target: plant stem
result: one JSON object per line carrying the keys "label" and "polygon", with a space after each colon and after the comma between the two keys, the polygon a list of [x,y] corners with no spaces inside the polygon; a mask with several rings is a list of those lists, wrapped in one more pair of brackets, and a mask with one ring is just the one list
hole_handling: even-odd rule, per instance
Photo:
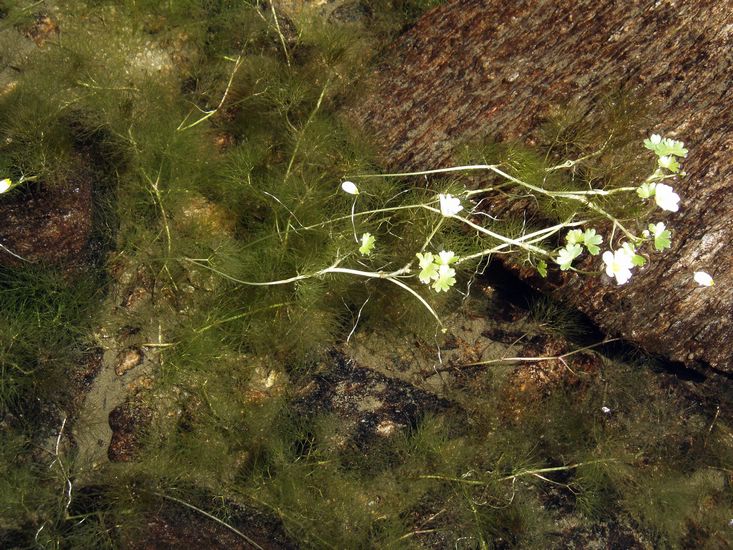
{"label": "plant stem", "polygon": [[242,63],[241,55],[234,60],[235,64],[234,68],[231,73],[225,90],[219,103],[214,109],[207,111],[200,110],[203,114],[203,116],[194,122],[186,125],[185,123],[188,119],[191,113],[189,113],[179,125],[176,130],[179,131],[183,131],[194,127],[217,113],[223,105],[230,91],[235,75]]}
{"label": "plant stem", "polygon": [[259,550],[264,550],[263,547],[258,544],[246,535],[234,527],[213,515],[181,499],[158,492],[152,492],[157,496],[170,501],[175,502],[195,511],[216,522],[235,533],[252,546]]}
{"label": "plant stem", "polygon": [[618,341],[620,338],[612,338],[610,339],[606,339],[600,342],[577,349],[560,355],[550,356],[520,357],[509,357],[469,363],[450,368],[462,368],[508,362],[540,362],[544,361],[564,359],[578,353],[596,348],[611,342]]}

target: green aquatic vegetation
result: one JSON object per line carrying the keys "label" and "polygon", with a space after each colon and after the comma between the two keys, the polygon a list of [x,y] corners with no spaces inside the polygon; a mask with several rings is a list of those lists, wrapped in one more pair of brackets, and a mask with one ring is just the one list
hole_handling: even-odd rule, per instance
{"label": "green aquatic vegetation", "polygon": [[17,182],[22,180],[31,181],[42,179],[49,183],[58,183],[70,177],[74,166],[73,151],[73,138],[70,129],[56,107],[51,104],[44,95],[45,91],[37,88],[32,81],[18,87],[0,99],[0,134],[2,138],[0,149],[0,172]]}
{"label": "green aquatic vegetation", "polygon": [[[143,536],[146,522],[168,495],[227,521],[232,510],[210,506],[214,499],[266,511],[303,547],[532,547],[546,544],[559,518],[568,513],[589,522],[631,517],[661,545],[715,537],[731,498],[718,473],[730,471],[729,431],[700,412],[679,423],[682,405],[658,388],[641,367],[607,366],[602,377],[581,374],[579,383],[511,400],[512,365],[473,372],[478,390],[451,388],[456,410],[420,418],[400,435],[359,445],[346,441],[337,415],[296,413],[299,393],[323,367],[323,356],[353,328],[384,327],[418,334],[434,346],[435,315],[461,307],[463,291],[495,254],[520,251],[521,259],[552,266],[565,245],[577,245],[589,259],[612,246],[607,232],[577,234],[571,215],[595,223],[602,218],[637,230],[629,221],[647,209],[676,205],[659,177],[618,193],[651,169],[678,173],[668,154],[683,156],[680,146],[652,138],[649,160],[639,155],[640,120],[627,98],[611,98],[604,119],[583,108],[548,122],[538,149],[499,144],[487,145],[473,161],[492,166],[491,192],[521,201],[539,185],[536,217],[480,209],[488,190],[467,186],[453,173],[382,177],[371,146],[339,114],[361,91],[359,77],[385,31],[348,26],[336,29],[306,13],[287,17],[263,5],[189,0],[182,2],[74,2],[64,7],[63,40],[29,57],[13,91],[0,99],[1,130],[7,139],[0,148],[0,178],[34,177],[46,184],[69,179],[77,169],[80,151],[94,151],[98,181],[113,182],[104,219],[116,260],[140,274],[151,299],[129,312],[120,306],[106,320],[139,328],[154,364],[154,387],[138,396],[153,418],[141,431],[135,462],[106,466],[92,473],[73,461],[73,449],[63,456],[65,472],[31,456],[38,439],[9,434],[2,448],[2,544],[29,545],[42,525],[38,542],[49,547],[117,547]],[[54,402],[92,328],[87,320],[100,282],[69,284],[45,270],[0,270],[0,315],[6,329],[0,336],[3,412],[27,413],[31,396]],[[576,332],[577,321],[553,304],[538,301],[529,308],[538,331]],[[601,211],[588,211],[580,199],[590,188],[613,191],[611,197],[592,195]],[[622,251],[611,274],[620,282],[635,252]],[[434,3],[390,3],[403,12],[416,13]],[[384,24],[383,4],[372,3],[371,25]],[[646,246],[665,249],[655,223]],[[402,26],[406,20],[390,11],[389,25]],[[550,486],[561,495],[561,511],[550,498]],[[24,3],[9,8],[17,21]],[[426,304],[395,281],[411,287]]]}
{"label": "green aquatic vegetation", "polygon": [[87,331],[92,322],[91,313],[97,300],[93,278],[83,277],[75,281],[67,281],[61,273],[32,267],[22,268],[0,268],[0,321],[4,328],[0,335],[0,412],[32,416],[50,402],[61,402],[70,396],[59,392],[59,388],[69,387],[65,382],[72,374],[76,363],[81,360],[87,341]]}
{"label": "green aquatic vegetation", "polygon": [[368,15],[370,26],[375,34],[382,39],[381,43],[386,43],[393,36],[412,26],[421,15],[431,9],[443,4],[445,0],[366,0],[361,5]]}
{"label": "green aquatic vegetation", "polygon": [[583,336],[589,331],[586,322],[577,311],[568,308],[548,297],[542,296],[537,296],[527,299],[527,308],[531,319],[538,324],[541,330],[560,335],[574,341]]}
{"label": "green aquatic vegetation", "polygon": [[119,522],[132,519],[130,504],[118,499],[100,488],[86,487],[80,489],[73,480],[74,465],[60,447],[66,420],[58,428],[61,434],[54,438],[49,447],[40,447],[33,435],[11,434],[5,427],[0,434],[0,528],[0,543],[5,548],[28,548],[32,547],[51,548],[65,547],[82,548],[118,548],[117,529]]}

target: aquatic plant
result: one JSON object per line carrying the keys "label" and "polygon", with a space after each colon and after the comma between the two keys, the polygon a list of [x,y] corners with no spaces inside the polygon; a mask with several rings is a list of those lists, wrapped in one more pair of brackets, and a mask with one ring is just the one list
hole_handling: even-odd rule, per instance
{"label": "aquatic plant", "polygon": [[[344,180],[340,185],[342,191],[353,197],[350,220],[358,250],[362,256],[370,256],[378,239],[370,232],[364,232],[361,243],[356,234],[363,228],[367,228],[374,217],[378,217],[380,226],[384,226],[379,241],[389,241],[389,234],[393,229],[390,217],[393,213],[418,215],[424,212],[441,215],[437,219],[433,216],[431,231],[415,254],[420,271],[418,279],[437,292],[446,291],[456,283],[456,270],[450,266],[470,262],[474,265],[498,253],[520,253],[526,256],[526,261],[534,265],[541,276],[547,277],[548,261],[558,265],[561,271],[571,270],[573,262],[586,251],[592,256],[598,255],[604,237],[593,228],[577,229],[592,223],[587,218],[600,220],[612,226],[608,245],[612,247],[617,230],[625,241],[614,251],[609,249],[602,255],[606,273],[621,285],[630,279],[634,267],[643,266],[648,260],[636,250],[651,242],[656,251],[662,251],[670,246],[671,234],[662,223],[650,224],[651,232],[646,230],[638,234],[633,233],[621,219],[596,203],[596,197],[608,198],[621,193],[637,195],[643,200],[655,197],[657,205],[664,210],[677,211],[679,199],[670,186],[659,182],[672,180],[680,171],[679,163],[673,159],[688,154],[681,142],[655,135],[645,141],[645,146],[658,154],[658,168],[637,186],[625,186],[609,189],[595,188],[580,190],[549,190],[539,184],[530,183],[505,172],[503,166],[494,164],[469,165],[450,168],[406,173],[374,175],[362,177],[403,177],[437,175],[457,172],[488,171],[502,178],[496,186],[446,193],[438,193],[436,198],[390,204],[369,210],[356,210],[357,201],[363,193],[352,180]],[[563,222],[510,238],[491,229],[491,224],[480,224],[466,216],[458,216],[464,208],[461,200],[470,201],[472,197],[488,195],[507,184],[520,187],[534,196],[546,196],[558,202],[577,203],[578,209]],[[389,270],[382,261],[379,271],[341,267],[350,254],[338,248],[331,265],[277,280],[246,280],[235,277],[211,265],[212,260],[186,259],[199,266],[204,267],[237,284],[254,287],[278,286],[333,274],[342,274],[388,281],[413,295],[442,326],[439,316],[423,296],[405,282],[414,268],[412,260],[398,259]],[[476,236],[486,236],[500,243],[459,257],[453,251],[425,252],[447,220],[457,220]],[[304,232],[329,228],[344,221],[347,215],[305,226],[297,217],[293,217],[293,230]],[[571,168],[603,153],[602,149],[573,160],[544,168],[546,174]],[[553,248],[551,240],[567,228],[564,246]],[[351,179],[362,178],[352,174]]]}
{"label": "aquatic plant", "polygon": [[[341,418],[327,411],[305,410],[299,400],[312,382],[331,369],[327,351],[360,328],[421,335],[433,347],[437,319],[459,308],[491,256],[510,253],[539,270],[605,271],[601,251],[620,256],[609,277],[634,273],[634,259],[666,249],[673,234],[656,218],[657,208],[678,206],[670,185],[683,145],[652,136],[650,160],[637,153],[642,128],[631,127],[623,102],[598,124],[564,111],[548,122],[541,148],[491,143],[458,170],[385,176],[371,145],[339,113],[362,92],[359,78],[389,29],[399,28],[432,2],[370,2],[369,28],[352,25],[336,28],[309,14],[284,14],[277,5],[199,0],[174,1],[66,2],[56,11],[64,34],[20,63],[16,85],[0,97],[0,177],[38,189],[67,181],[83,165],[94,164],[95,183],[107,189],[96,229],[108,237],[107,276],[71,281],[46,266],[0,269],[0,363],[2,370],[0,441],[0,546],[9,547],[113,548],[141,542],[151,517],[171,501],[209,521],[224,521],[246,538],[248,523],[237,516],[236,508],[256,509],[303,548],[538,546],[555,540],[560,517],[591,525],[630,518],[659,546],[718,539],[729,509],[730,431],[725,422],[702,409],[691,410],[678,391],[661,387],[644,364],[606,364],[602,373],[581,376],[579,383],[536,395],[508,393],[513,367],[476,365],[465,385],[450,389],[457,406],[419,418],[398,435],[360,445],[345,439]],[[134,330],[154,363],[153,381],[134,398],[151,411],[151,421],[139,430],[134,461],[90,468],[66,438],[76,410],[66,389],[83,351],[101,334],[117,334]],[[533,304],[534,333],[577,331],[577,320],[550,303]],[[484,208],[488,196],[502,195],[517,204],[531,191],[542,216],[500,215]],[[3,2],[3,28],[27,28],[36,18],[25,2]],[[653,223],[638,235],[634,220],[651,216]],[[146,298],[130,306],[127,292],[139,290]],[[466,183],[466,173],[489,178]]]}
{"label": "aquatic plant", "polygon": [[83,278],[73,283],[66,280],[61,272],[30,267],[19,268],[0,268],[0,322],[4,328],[0,334],[0,414],[4,416],[10,414],[31,420],[35,415],[41,415],[48,402],[58,399],[64,388],[71,390],[63,381],[68,379],[83,355],[86,332],[92,321],[90,313],[97,299],[92,278]]}

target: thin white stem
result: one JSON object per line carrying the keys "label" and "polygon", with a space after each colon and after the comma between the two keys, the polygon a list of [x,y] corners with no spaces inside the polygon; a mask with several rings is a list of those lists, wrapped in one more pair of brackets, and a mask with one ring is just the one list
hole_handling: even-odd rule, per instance
{"label": "thin white stem", "polygon": [[[583,196],[586,195],[607,195],[611,193],[610,191],[598,190],[581,191],[573,192],[564,191],[558,192],[548,191],[542,188],[528,183],[513,177],[505,172],[494,166],[489,166],[489,169],[501,176],[511,181],[541,194],[552,197],[561,198],[566,198],[580,202],[589,208],[597,212],[619,227],[629,238],[635,240],[638,238],[625,228],[618,219]],[[637,190],[633,186],[619,189],[627,191],[632,190]]]}
{"label": "thin white stem", "polygon": [[453,167],[448,168],[411,172],[398,173],[376,174],[369,174],[346,176],[348,178],[386,177],[405,177],[423,175],[427,175],[463,171],[489,170],[495,167],[495,165],[467,165],[463,166]]}
{"label": "thin white stem", "polygon": [[[564,228],[581,226],[588,222],[584,220],[575,222],[566,222],[547,228],[530,233],[516,239],[526,244],[532,244],[543,240],[562,230]],[[512,245],[509,243],[503,243],[494,247],[466,256],[461,257],[457,264],[477,258],[483,257],[503,250]]]}
{"label": "thin white stem", "polygon": [[545,169],[546,172],[550,172],[558,170],[563,169],[571,168],[580,163],[586,160],[602,154],[605,149],[609,143],[612,137],[611,135],[602,146],[598,150],[573,160],[568,160],[558,165]]}
{"label": "thin white stem", "polygon": [[234,527],[213,515],[181,499],[172,496],[157,492],[152,493],[164,499],[165,499],[175,502],[195,511],[216,522],[239,536],[249,544],[259,550],[264,550],[263,547],[258,544],[246,535]]}
{"label": "thin white stem", "polygon": [[238,56],[234,61],[235,65],[230,75],[226,88],[218,105],[213,109],[208,111],[204,111],[198,108],[203,114],[203,116],[190,124],[185,124],[189,118],[191,113],[189,113],[179,125],[176,130],[179,131],[183,131],[191,128],[201,123],[211,117],[219,111],[223,105],[229,93],[236,73],[242,64],[242,60],[241,56]]}
{"label": "thin white stem", "polygon": [[293,283],[297,281],[306,279],[318,275],[316,274],[297,275],[286,279],[265,282],[245,281],[234,277],[203,263],[190,258],[185,258],[183,259],[213,272],[224,278],[243,285],[252,286],[274,286]]}
{"label": "thin white stem", "polygon": [[[465,218],[455,215],[453,217],[479,232],[487,235],[510,245],[514,245],[529,251],[538,253],[544,255],[548,254],[544,249],[531,245],[526,244],[520,240],[510,238],[496,233],[476,224]],[[439,210],[430,207],[426,207],[427,209],[438,212]]]}
{"label": "thin white stem", "polygon": [[290,67],[291,63],[290,56],[286,44],[285,38],[280,28],[279,21],[275,8],[275,3],[270,1],[270,5],[273,16],[275,27],[281,43],[286,61],[287,66]]}
{"label": "thin white stem", "polygon": [[428,236],[420,250],[420,252],[423,252],[427,247],[430,243],[442,225],[445,219],[445,217],[441,217],[441,218],[429,236]]}
{"label": "thin white stem", "polygon": [[25,262],[29,262],[31,261],[17,254],[8,248],[4,245],[0,243],[0,248],[9,254]]}
{"label": "thin white stem", "polygon": [[261,282],[246,281],[236,278],[203,263],[190,258],[184,258],[185,260],[211,271],[227,279],[237,283],[252,286],[273,286],[293,283],[298,281],[331,273],[340,273],[369,278],[384,279],[404,289],[417,298],[425,308],[426,308],[442,327],[442,322],[437,314],[427,301],[418,293],[413,289],[401,281],[396,278],[410,271],[410,263],[398,270],[391,272],[372,272],[347,268],[337,267],[341,260],[337,261],[331,266],[310,274],[300,275],[280,280]]}
{"label": "thin white stem", "polygon": [[333,266],[314,273],[313,276],[317,276],[329,273],[342,273],[371,278],[390,279],[401,275],[405,273],[409,272],[409,264],[407,266],[395,271],[388,273],[380,271],[378,272],[372,272],[352,269],[350,268],[342,268]]}
{"label": "thin white stem", "polygon": [[278,197],[273,194],[263,190],[262,193],[272,198],[276,201],[289,213],[291,217],[293,217],[298,224],[302,227],[302,224],[298,218],[290,208],[281,201]]}
{"label": "thin white stem", "polygon": [[356,329],[360,320],[362,312],[364,308],[367,304],[370,298],[368,297],[364,302],[358,311],[357,317],[351,330],[348,336],[347,335],[346,343],[348,344]]}
{"label": "thin white stem", "polygon": [[562,360],[575,354],[590,350],[603,345],[619,340],[619,338],[612,338],[610,339],[606,339],[600,342],[571,351],[564,354],[551,356],[519,357],[508,357],[471,363],[464,364],[460,365],[460,368],[493,364],[497,363],[514,362],[540,362],[552,360]]}
{"label": "thin white stem", "polygon": [[401,281],[397,279],[392,278],[388,278],[387,280],[399,286],[413,295],[419,300],[422,304],[431,314],[435,318],[439,325],[443,328],[443,324],[441,320],[437,314],[427,301],[416,291]]}
{"label": "thin white stem", "polygon": [[[367,177],[403,177],[446,173],[464,171],[486,170],[491,171],[509,181],[543,195],[556,198],[564,198],[580,202],[600,214],[619,227],[629,238],[636,239],[634,235],[624,227],[619,220],[584,197],[589,196],[605,196],[621,192],[635,191],[637,187],[626,187],[610,190],[594,189],[583,191],[550,191],[517,178],[500,169],[499,165],[483,164],[477,164],[431,170],[412,172],[381,174],[372,174],[361,176],[349,176],[350,178]],[[507,238],[498,235],[472,223],[465,219],[455,216],[477,230],[481,232],[509,243]],[[466,192],[466,196],[489,191],[489,189]],[[535,252],[546,253],[533,247]]]}
{"label": "thin white stem", "polygon": [[354,197],[354,198],[351,209],[351,220],[355,242],[356,242],[358,245],[359,241],[356,231],[355,222],[355,207],[358,196],[358,195]]}
{"label": "thin white stem", "polygon": [[[312,122],[318,112],[319,111],[329,85],[330,85],[330,77],[324,85],[316,104],[316,105],[310,114],[303,127],[299,130],[297,139],[294,147],[283,179],[283,183],[287,182],[289,177],[304,135],[307,128]],[[274,4],[271,4],[273,7],[274,12]]]}

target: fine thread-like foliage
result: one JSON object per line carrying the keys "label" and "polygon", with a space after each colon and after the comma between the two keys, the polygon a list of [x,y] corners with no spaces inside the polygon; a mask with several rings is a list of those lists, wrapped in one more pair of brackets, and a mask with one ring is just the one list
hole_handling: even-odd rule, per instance
{"label": "fine thread-like foliage", "polygon": [[[45,268],[0,269],[0,413],[0,512],[0,547],[135,548],[151,521],[173,497],[235,525],[237,507],[255,508],[275,521],[302,548],[544,547],[556,540],[558,517],[571,516],[580,523],[631,520],[659,547],[683,547],[718,538],[732,499],[723,472],[730,472],[730,430],[701,410],[685,411],[681,394],[662,391],[644,365],[607,364],[601,373],[581,375],[578,383],[537,394],[513,391],[515,368],[503,365],[471,371],[470,382],[446,390],[456,406],[415,419],[401,434],[362,445],[344,438],[344,421],[334,412],[304,410],[302,395],[330,369],[328,351],[357,325],[362,331],[375,327],[436,345],[435,320],[413,296],[377,277],[364,280],[333,271],[280,285],[248,286],[232,280],[265,283],[318,273],[337,259],[358,270],[398,269],[415,260],[415,251],[449,250],[461,257],[503,241],[474,233],[425,208],[382,210],[430,202],[438,210],[438,194],[458,194],[463,187],[455,178],[361,178],[358,199],[337,187],[345,175],[379,173],[373,145],[349,125],[341,112],[359,97],[365,67],[387,37],[435,2],[365,2],[368,28],[350,23],[337,28],[308,12],[283,15],[277,6],[236,1],[100,1],[67,3],[58,12],[64,34],[27,57],[14,88],[0,96],[0,177],[33,177],[38,188],[68,181],[83,159],[92,160],[100,207],[98,229],[111,249],[109,271],[119,262],[141,278],[150,300],[129,311],[116,302],[100,321],[93,314],[103,295],[102,278],[67,280]],[[97,324],[138,329],[155,364],[152,388],[135,397],[152,419],[138,431],[136,460],[92,470],[51,437],[65,441],[56,422],[72,400],[61,392]],[[488,143],[472,151],[471,161],[501,162],[511,176],[556,191],[622,187],[649,167],[631,146],[645,127],[637,105],[625,94],[608,94],[606,109],[566,108],[549,118],[536,147]],[[548,196],[535,201],[536,214],[526,214],[519,187],[503,182],[494,187],[499,195],[517,200],[505,211],[475,212],[500,234],[515,239],[543,227],[547,220],[563,222],[578,209]],[[578,333],[578,321],[550,302],[531,303],[528,334]],[[3,28],[27,28],[34,23],[23,2],[3,2]],[[466,290],[487,259],[478,257],[457,267],[458,286]],[[430,303],[438,311],[458,310],[466,297],[456,292],[436,294]],[[605,154],[566,172],[547,173],[547,167],[603,149]],[[599,200],[599,204],[624,220],[636,215],[630,204]],[[370,256],[359,255],[357,237],[368,231],[379,239]],[[44,423],[38,403],[57,408]]]}

